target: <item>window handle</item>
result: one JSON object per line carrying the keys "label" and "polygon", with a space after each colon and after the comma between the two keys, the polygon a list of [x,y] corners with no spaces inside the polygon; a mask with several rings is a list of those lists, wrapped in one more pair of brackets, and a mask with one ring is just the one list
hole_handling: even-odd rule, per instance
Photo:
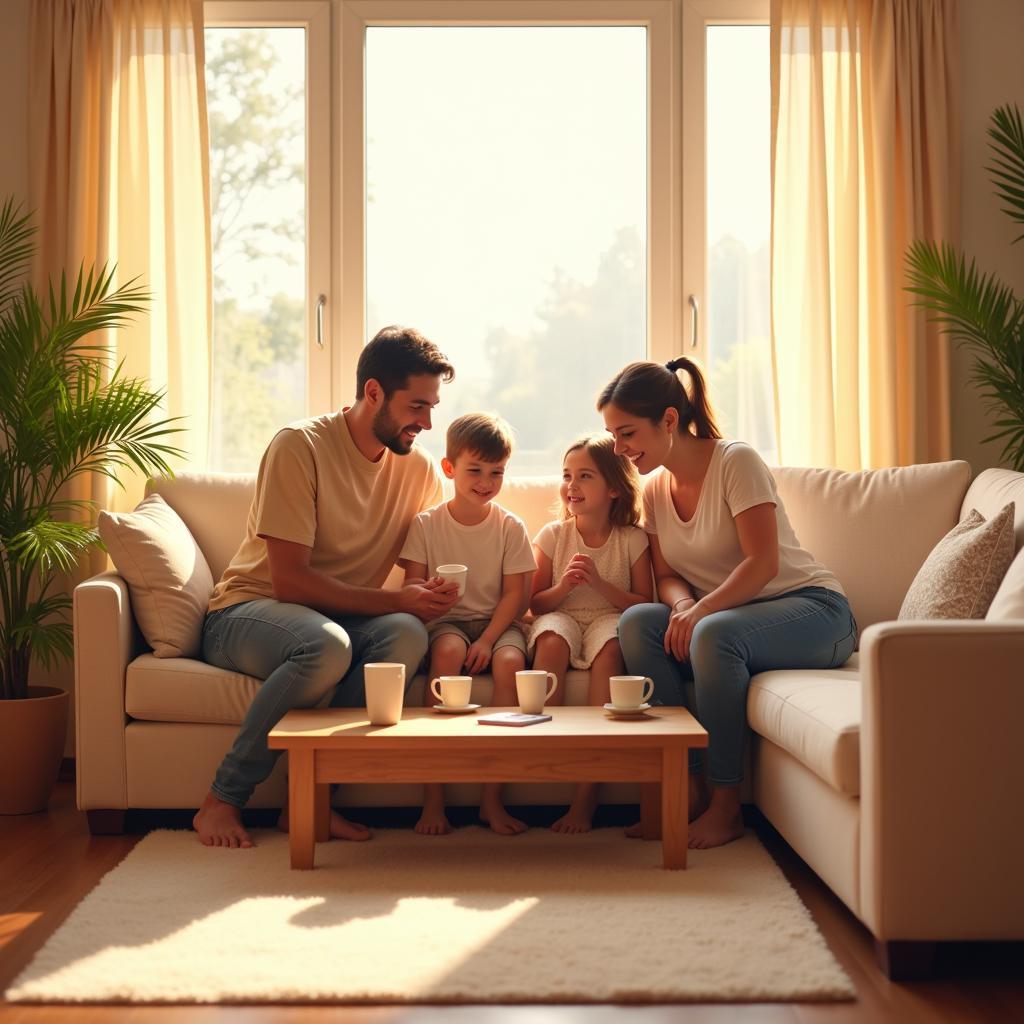
{"label": "window handle", "polygon": [[688,303],[691,310],[691,348],[696,348],[698,343],[698,301],[695,295],[691,294],[688,298]]}
{"label": "window handle", "polygon": [[326,296],[322,294],[318,298],[316,306],[316,340],[318,347],[322,349],[324,346],[324,310],[326,303]]}

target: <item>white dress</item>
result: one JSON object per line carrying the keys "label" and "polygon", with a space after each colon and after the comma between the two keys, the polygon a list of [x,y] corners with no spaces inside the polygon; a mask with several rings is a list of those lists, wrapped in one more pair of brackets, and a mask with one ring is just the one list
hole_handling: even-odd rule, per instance
{"label": "white dress", "polygon": [[[533,621],[528,638],[528,649],[532,656],[538,636],[550,631],[564,639],[569,646],[571,667],[582,670],[590,668],[596,656],[609,641],[617,638],[617,627],[621,612],[588,584],[581,584],[569,592],[557,610],[540,615]],[[600,576],[607,582],[628,592],[631,588],[631,567],[649,545],[646,534],[637,527],[613,527],[607,541],[597,549],[587,546],[577,532],[575,518],[550,523],[541,530],[533,542],[552,560],[552,584],[559,582],[572,556],[581,553],[591,557]]]}

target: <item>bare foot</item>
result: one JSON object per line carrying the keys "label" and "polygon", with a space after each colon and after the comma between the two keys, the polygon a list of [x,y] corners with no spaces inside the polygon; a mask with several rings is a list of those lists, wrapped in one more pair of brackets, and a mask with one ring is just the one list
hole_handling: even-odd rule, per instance
{"label": "bare foot", "polygon": [[554,822],[551,826],[551,830],[557,832],[565,834],[579,834],[589,832],[592,828],[592,811],[570,807],[567,813]]}
{"label": "bare foot", "polygon": [[237,848],[250,848],[255,845],[246,829],[242,826],[240,809],[219,799],[211,791],[206,797],[193,819],[193,827],[198,834],[199,840],[206,846]]}
{"label": "bare foot", "polygon": [[432,807],[425,804],[419,819],[414,827],[415,832],[422,835],[442,835],[449,834],[452,830],[449,822],[445,814],[443,806],[439,807]]}
{"label": "bare foot", "polygon": [[689,827],[689,849],[705,849],[724,845],[741,837],[744,833],[742,814],[738,808],[721,808],[713,804]]}
{"label": "bare foot", "polygon": [[[365,841],[372,838],[372,834],[366,826],[348,820],[336,811],[331,810],[330,815],[329,834],[330,838],[351,841]],[[288,810],[284,807],[278,820],[277,827],[284,832],[289,832],[289,825]]]}
{"label": "bare foot", "polygon": [[511,816],[501,804],[493,807],[480,807],[480,819],[488,825],[496,833],[500,835],[516,835],[524,832],[529,828],[524,822]]}

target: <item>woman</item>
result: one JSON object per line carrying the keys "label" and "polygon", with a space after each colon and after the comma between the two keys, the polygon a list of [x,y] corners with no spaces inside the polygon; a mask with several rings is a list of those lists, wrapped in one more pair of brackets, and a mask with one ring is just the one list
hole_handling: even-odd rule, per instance
{"label": "woman", "polygon": [[[690,848],[724,845],[743,834],[740,799],[748,685],[752,673],[785,668],[824,668],[842,665],[857,646],[857,627],[839,581],[800,546],[777,493],[773,477],[757,453],[743,442],[722,440],[707,398],[705,381],[697,365],[684,357],[665,364],[639,362],[628,365],[602,391],[597,406],[615,440],[615,452],[630,459],[642,475],[651,474],[644,487],[644,526],[649,535],[658,596],[663,603],[634,605],[623,613],[619,626],[620,645],[628,672],[654,680],[654,703],[688,706],[709,734],[705,780],[697,753],[690,756]],[[688,395],[676,373],[685,369],[692,385]]]}

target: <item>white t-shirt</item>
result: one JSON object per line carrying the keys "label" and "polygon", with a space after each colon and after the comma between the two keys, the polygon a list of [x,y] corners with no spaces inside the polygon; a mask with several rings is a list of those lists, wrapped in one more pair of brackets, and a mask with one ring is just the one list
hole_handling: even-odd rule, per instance
{"label": "white t-shirt", "polygon": [[521,519],[492,502],[487,517],[477,525],[467,526],[455,521],[445,502],[416,516],[413,520],[399,559],[426,565],[428,577],[436,575],[437,566],[448,563],[464,564],[468,567],[465,594],[439,621],[460,621],[490,618],[500,600],[504,575],[533,572],[537,567],[525,525]]}
{"label": "white t-shirt", "polygon": [[744,558],[734,518],[745,510],[766,502],[775,505],[779,545],[779,572],[756,597],[772,597],[811,585],[843,593],[842,587],[833,574],[800,545],[777,492],[773,476],[756,451],[744,442],[717,440],[694,514],[688,522],[681,519],[671,497],[671,476],[663,467],[650,477],[644,487],[644,529],[650,534],[657,535],[663,556],[670,567],[693,587],[698,599],[720,586]]}

